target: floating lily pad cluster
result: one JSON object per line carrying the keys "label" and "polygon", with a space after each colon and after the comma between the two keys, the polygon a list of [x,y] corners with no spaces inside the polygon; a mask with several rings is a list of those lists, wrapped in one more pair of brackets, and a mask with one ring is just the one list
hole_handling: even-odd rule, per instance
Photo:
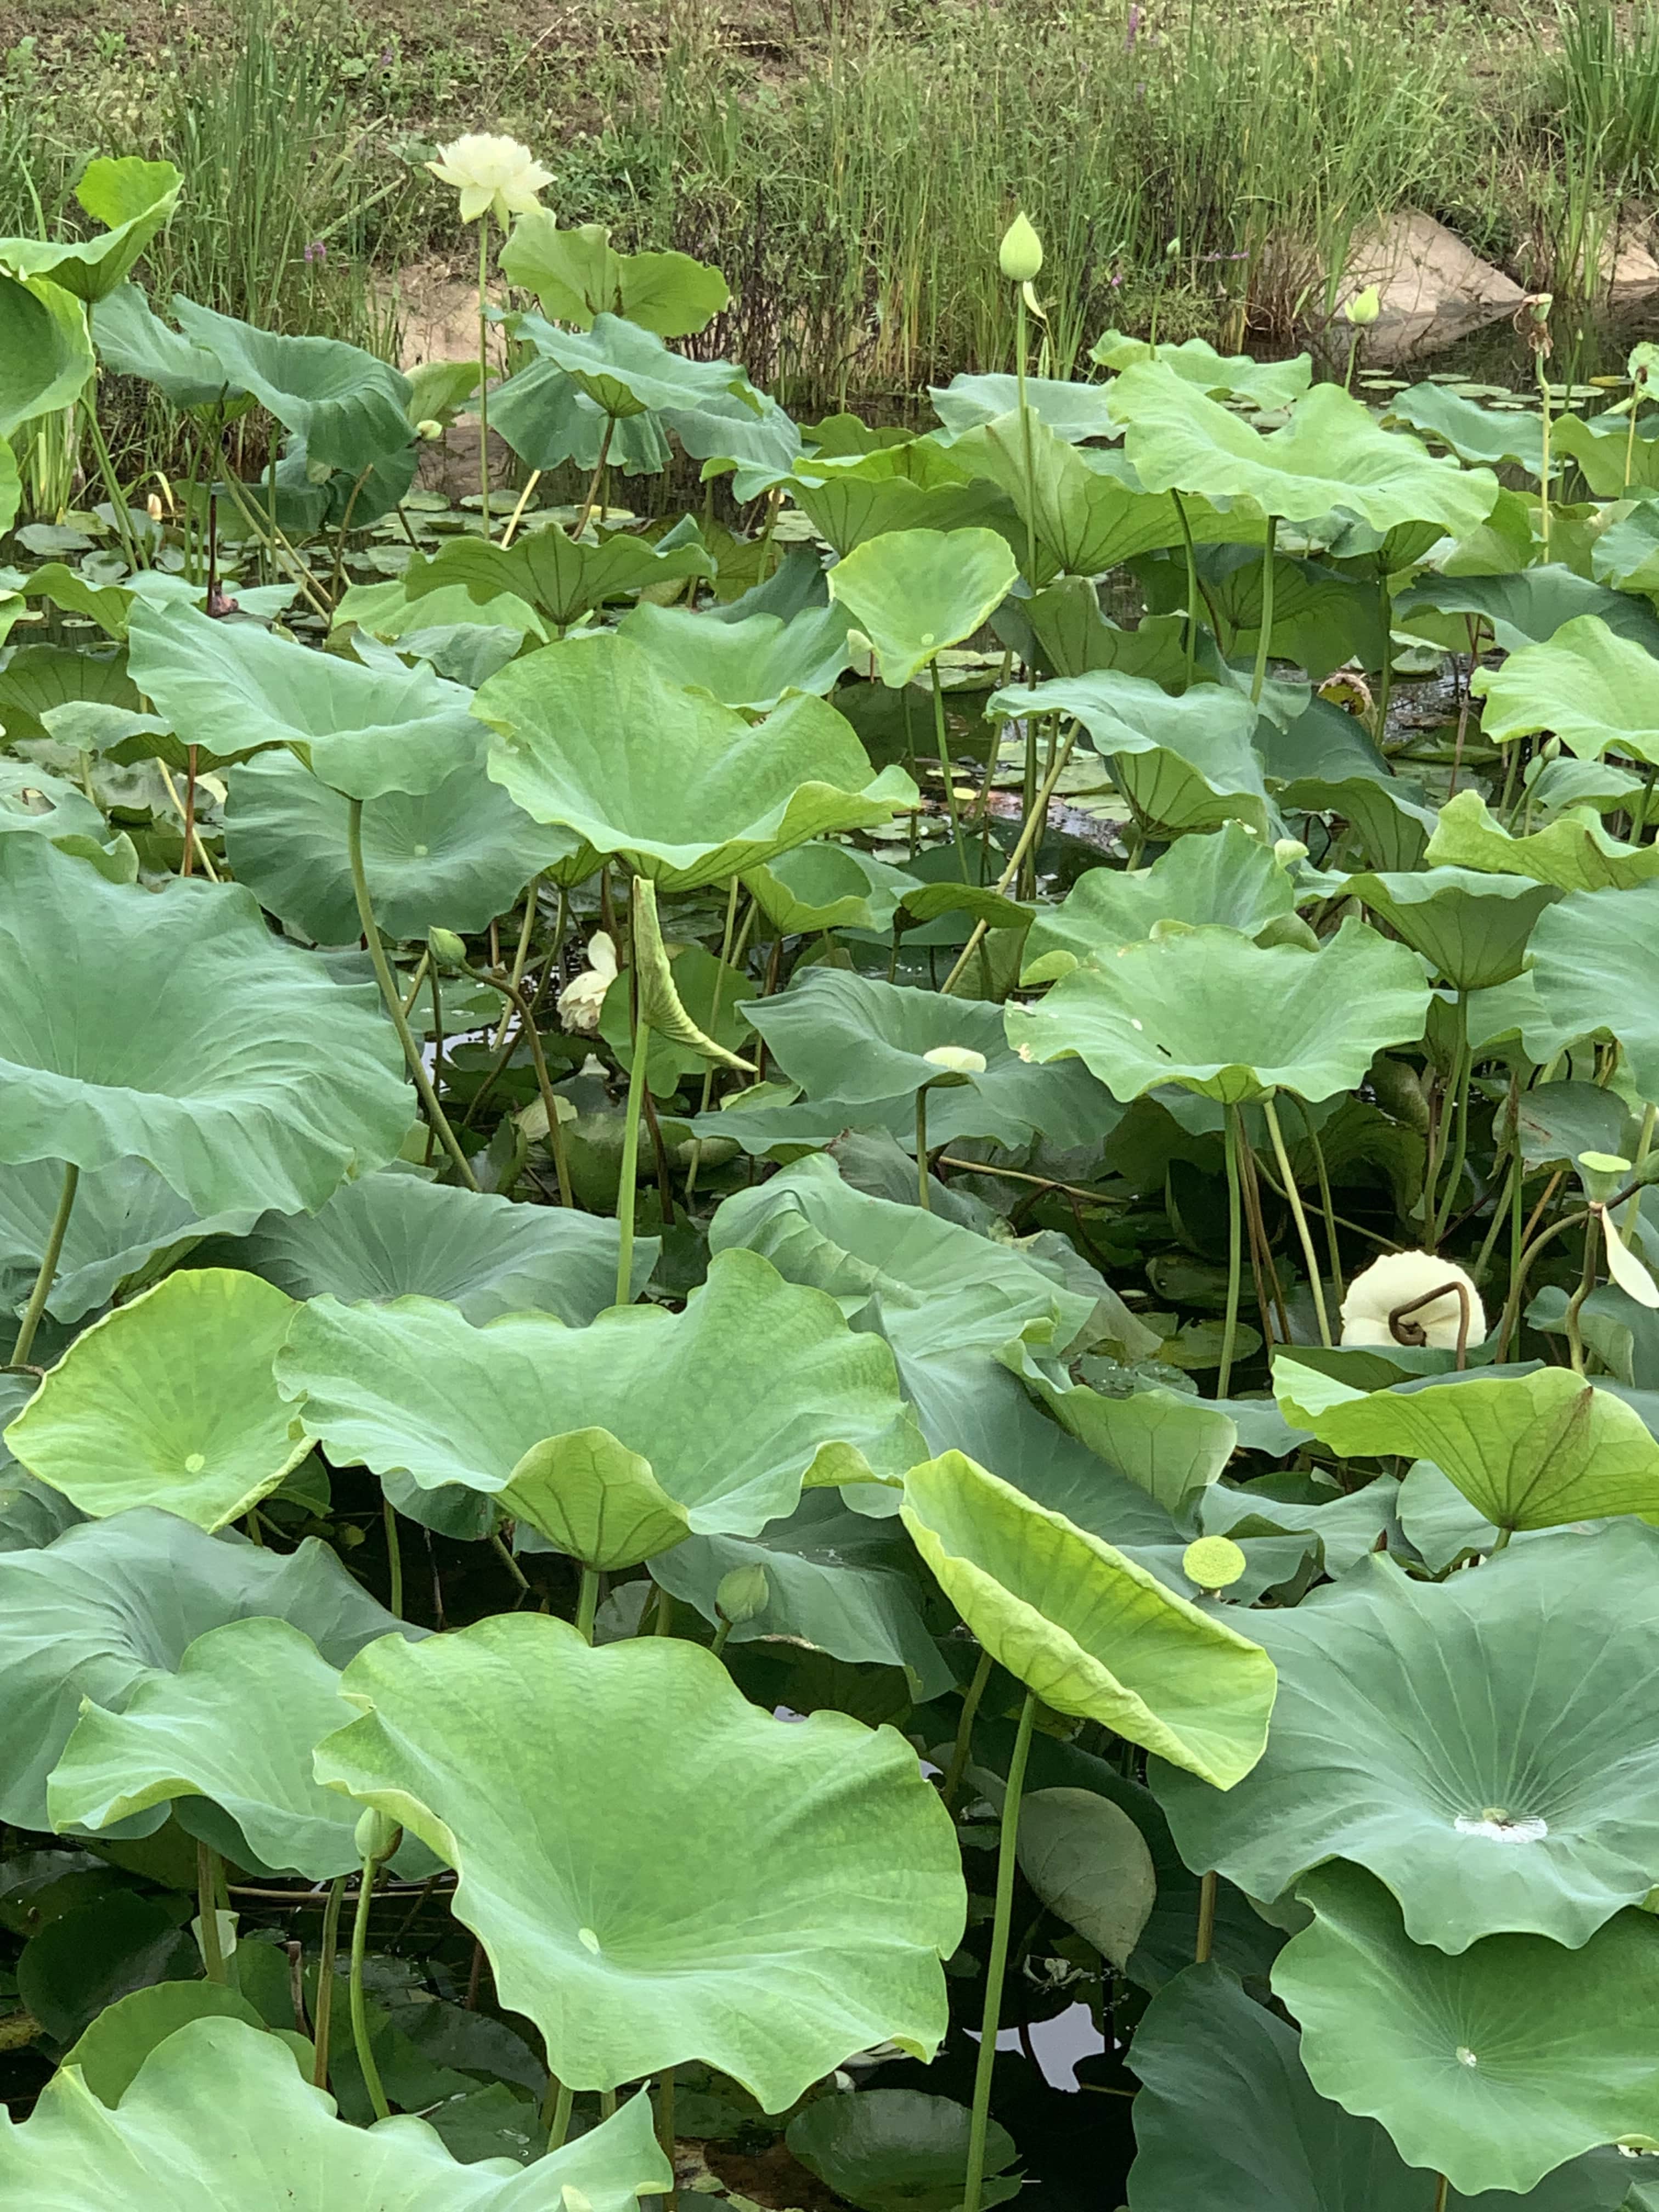
{"label": "floating lily pad cluster", "polygon": [[[721,2158],[772,2147],[786,2203],[974,2212],[1086,2170],[1103,2212],[1648,2212],[1659,2203],[1659,537],[1645,380],[1571,425],[1490,416],[1432,380],[1376,408],[1311,368],[1105,334],[1075,382],[1028,373],[1042,249],[1028,224],[1004,241],[1018,352],[933,394],[936,428],[797,422],[715,345],[726,280],[684,253],[629,252],[538,204],[548,174],[509,139],[473,136],[435,165],[480,234],[480,355],[404,374],[347,345],[146,295],[141,262],[180,190],[167,164],[92,161],[69,237],[0,241],[0,2202],[81,2211],[266,2203],[317,2212],[617,2212],[688,2183],[738,2203]],[[100,370],[146,382],[177,440],[124,478],[100,424]],[[41,511],[39,424],[64,422],[91,471],[85,508]],[[421,461],[470,412],[486,460],[479,491],[454,502]],[[631,511],[632,485],[690,463],[707,489],[680,514]]]}

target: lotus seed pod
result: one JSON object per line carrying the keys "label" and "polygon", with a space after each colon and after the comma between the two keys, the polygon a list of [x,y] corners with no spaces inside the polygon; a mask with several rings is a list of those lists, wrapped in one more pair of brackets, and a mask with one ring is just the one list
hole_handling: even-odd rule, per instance
{"label": "lotus seed pod", "polygon": [[466,963],[466,949],[464,940],[453,931],[441,927],[434,927],[428,933],[428,946],[433,961],[442,971],[453,972],[464,968]]}
{"label": "lotus seed pod", "polygon": [[1245,1553],[1235,1541],[1224,1536],[1205,1536],[1188,1545],[1183,1553],[1182,1568],[1188,1579],[1206,1591],[1218,1591],[1237,1582],[1243,1575],[1248,1563]]}
{"label": "lotus seed pod", "polygon": [[1380,295],[1376,287],[1372,284],[1357,294],[1346,303],[1343,309],[1344,317],[1351,325],[1358,328],[1369,328],[1378,320],[1381,311]]}
{"label": "lotus seed pod", "polygon": [[1043,253],[1040,238],[1023,211],[1018,213],[1002,238],[999,251],[999,262],[1001,273],[1010,282],[1024,284],[1034,281],[1042,267]]}
{"label": "lotus seed pod", "polygon": [[361,1814],[354,1832],[354,1844],[361,1859],[367,1863],[379,1864],[392,1856],[401,1844],[403,1828],[380,1808],[369,1807]]}
{"label": "lotus seed pod", "polygon": [[765,1569],[757,1563],[731,1570],[720,1580],[715,1595],[715,1608],[720,1618],[736,1626],[757,1617],[769,1604],[769,1585]]}

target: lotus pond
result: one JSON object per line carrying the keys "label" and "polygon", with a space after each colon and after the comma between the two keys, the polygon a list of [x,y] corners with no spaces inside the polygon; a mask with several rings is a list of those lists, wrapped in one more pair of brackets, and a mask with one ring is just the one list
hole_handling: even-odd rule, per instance
{"label": "lotus pond", "polygon": [[[1040,243],[1022,221],[1003,242],[1014,365],[937,391],[931,430],[794,422],[706,339],[727,293],[716,270],[554,221],[522,149],[463,140],[438,168],[479,244],[480,357],[401,373],[362,352],[144,294],[142,258],[177,198],[165,164],[93,162],[76,237],[0,240],[0,1261],[10,1321],[0,1490],[0,2208],[600,2212],[694,2194],[812,2212],[974,2212],[1024,2193],[1132,2212],[1654,2212],[1659,2195],[1659,427],[1644,356],[1584,409],[1549,386],[1547,301],[1528,309],[1539,411],[1486,410],[1444,385],[1352,392],[1310,368],[1103,337],[1088,382],[1042,375]],[[522,465],[455,501],[416,474],[459,417],[485,422]],[[125,379],[169,404],[175,441],[136,477],[105,434]],[[82,503],[19,511],[55,456]],[[677,514],[652,492],[688,465],[708,487]]]}

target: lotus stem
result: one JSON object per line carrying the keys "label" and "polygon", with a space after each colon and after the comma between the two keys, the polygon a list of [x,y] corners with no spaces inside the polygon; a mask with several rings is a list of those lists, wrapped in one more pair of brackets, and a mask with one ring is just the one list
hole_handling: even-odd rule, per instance
{"label": "lotus stem", "polygon": [[1214,1869],[1204,1873],[1200,1879],[1198,1924],[1194,1948],[1194,1964],[1203,1964],[1210,1960],[1212,1952],[1219,1879]]}
{"label": "lotus stem", "polygon": [[623,1149],[617,1192],[619,1239],[615,1303],[620,1307],[631,1303],[639,1133],[641,1114],[649,1034],[642,1008],[636,1012],[634,1033],[633,1060],[627,1097]]}
{"label": "lotus stem", "polygon": [[1572,1372],[1583,1377],[1585,1373],[1585,1354],[1581,1326],[1582,1308],[1596,1283],[1599,1243],[1598,1234],[1606,1209],[1594,1206],[1589,1209],[1585,1218],[1583,1256],[1580,1280],[1567,1304],[1564,1322]]}
{"label": "lotus stem", "polygon": [[1020,1804],[1036,1706],[1036,1692],[1026,1689],[1008,1771],[1001,1817],[993,1932],[988,1965],[981,2038],[975,2080],[966,2175],[962,2212],[981,2212],[990,2098],[1010,1936]]}
{"label": "lotus stem", "polygon": [[1334,1300],[1340,1308],[1346,1294],[1337,1230],[1338,1224],[1326,1158],[1310,1106],[1298,1094],[1295,1095],[1314,1159],[1326,1224]]}
{"label": "lotus stem", "polygon": [[1306,1264],[1322,1344],[1328,1348],[1332,1342],[1321,1273],[1315,1244],[1284,1140],[1273,1097],[1271,1093],[1262,1099],[1263,1114]]}
{"label": "lotus stem", "polygon": [[478,291],[480,470],[481,507],[483,539],[489,541],[491,532],[488,403],[487,304],[489,216],[486,208],[479,221]]}
{"label": "lotus stem", "polygon": [[575,1625],[577,1631],[591,1646],[593,1640],[593,1628],[599,1599],[600,1577],[599,1570],[583,1562],[580,1566],[578,1601]]}
{"label": "lotus stem", "polygon": [[343,1875],[330,1883],[321,1931],[317,1990],[313,2024],[314,2051],[312,2080],[314,2087],[326,2090],[328,2082],[332,2012],[339,1925],[344,1895],[345,1878]]}
{"label": "lotus stem", "polygon": [[516,1012],[519,1018],[519,1037],[529,1045],[540,1100],[548,1124],[548,1142],[553,1156],[562,1206],[571,1208],[574,1204],[562,1127],[540,1036],[533,1018],[533,1011],[522,994],[519,975],[511,982],[464,963],[462,971],[471,981],[497,991],[507,1002],[504,1023]]}
{"label": "lotus stem", "polygon": [[950,1765],[945,1778],[941,1796],[945,1808],[952,1812],[970,1754],[972,1735],[977,1713],[994,1663],[989,1652],[981,1649],[975,1672],[963,1697]]}
{"label": "lotus stem", "polygon": [[580,539],[595,507],[616,425],[617,417],[607,416],[595,466],[588,483],[582,506],[571,534],[573,540]]}
{"label": "lotus stem", "polygon": [[541,2108],[541,2118],[548,2130],[547,2154],[562,2148],[568,2136],[574,2103],[574,2090],[550,2071],[548,2084]]}
{"label": "lotus stem", "polygon": [[927,1130],[928,1085],[925,1084],[917,1090],[915,1103],[915,1142],[919,1205],[924,1212],[931,1211]]}
{"label": "lotus stem", "polygon": [[366,1856],[363,1860],[354,1921],[349,1966],[349,2007],[356,2052],[376,2120],[389,2118],[390,2110],[373,2051],[368,2030],[364,1995],[363,1975],[372,1898],[378,1871],[378,1861]]}
{"label": "lotus stem", "polygon": [[1229,1273],[1222,1346],[1217,1385],[1217,1397],[1224,1399],[1230,1395],[1236,1344],[1242,1273],[1243,1213],[1236,1108],[1226,1109],[1224,1146],[1229,1205]]}
{"label": "lotus stem", "polygon": [[539,482],[543,471],[538,469],[532,471],[526,483],[514,509],[501,542],[502,550],[509,548],[531,497]]}
{"label": "lotus stem", "polygon": [[1199,595],[1194,542],[1182,498],[1179,492],[1172,490],[1170,495],[1182,534],[1186,568],[1187,617],[1185,686],[1189,690],[1195,679],[1198,620],[1197,607]]}
{"label": "lotus stem", "polygon": [[936,657],[929,665],[932,682],[933,703],[936,744],[953,841],[964,883],[969,881],[967,855],[962,845],[959,818],[954,785],[954,776],[950,757],[941,681]]}
{"label": "lotus stem", "polygon": [[1018,397],[1020,416],[1026,494],[1026,580],[1036,590],[1036,501],[1034,452],[1030,415],[1026,398],[1027,340],[1024,289],[1023,283],[1016,289],[1016,368]]}
{"label": "lotus stem", "polygon": [[206,1977],[210,1983],[228,1986],[229,1977],[222,1942],[218,1915],[218,1856],[208,1844],[198,1841],[197,1852],[198,1866],[198,1921]]}
{"label": "lotus stem", "polygon": [[1449,2185],[1447,2177],[1443,2173],[1437,2177],[1436,2194],[1433,2212],[1444,2212],[1447,2204]]}
{"label": "lotus stem", "polygon": [[[1075,720],[1057,751],[1053,763],[1032,805],[1026,811],[1019,837],[994,888],[1000,894],[1006,892],[1047,821],[1048,808],[1054,789],[1068,762],[1081,725]],[[941,987],[941,995],[950,995],[990,929],[989,922],[982,920],[975,923],[963,951]]]}
{"label": "lotus stem", "polygon": [[1273,617],[1275,547],[1278,517],[1268,516],[1262,558],[1261,629],[1252,680],[1251,704],[1259,706],[1265,684]]}
{"label": "lotus stem", "polygon": [[[1541,465],[1540,489],[1540,565],[1548,563],[1551,527],[1550,478],[1551,468],[1552,422],[1551,394],[1545,349],[1534,348],[1535,373],[1540,395]],[[1631,429],[1634,429],[1634,403]]]}
{"label": "lotus stem", "polygon": [[1387,555],[1378,554],[1376,579],[1382,657],[1376,703],[1376,741],[1381,748],[1386,737],[1388,716],[1391,702],[1393,674],[1392,620],[1393,605],[1390,579],[1387,568]]}
{"label": "lotus stem", "polygon": [[[717,1035],[726,971],[732,957],[738,902],[740,885],[736,873],[729,879],[726,910],[714,990],[708,1034]],[[685,1206],[690,1214],[701,1163],[702,1139],[694,1140],[692,1157],[686,1179]],[[715,1069],[711,1062],[703,1074],[698,1112],[702,1115],[710,1111]]]}
{"label": "lotus stem", "polygon": [[669,2212],[677,2212],[679,2198],[678,2179],[674,2172],[674,2159],[676,2144],[675,2113],[676,2096],[676,2069],[672,2066],[663,2069],[659,2077],[659,2094],[657,2112],[659,2141],[671,2169],[671,2179],[665,2199]]}
{"label": "lotus stem", "polygon": [[1468,1154],[1469,1100],[1473,1057],[1468,1039],[1468,994],[1460,987],[1456,1001],[1456,1038],[1455,1050],[1455,1118],[1456,1132],[1443,1201],[1438,1210],[1431,1212],[1427,1226],[1429,1249],[1434,1249],[1449,1225]]}
{"label": "lotus stem", "polygon": [[617,2108],[617,2094],[614,2087],[600,2089],[599,2094],[599,2112],[602,2120],[613,2117]]}
{"label": "lotus stem", "polygon": [[65,1163],[59,1196],[37,1274],[15,1340],[9,1364],[14,1368],[26,1367],[58,1268],[78,1184],[79,1169],[77,1163]]}
{"label": "lotus stem", "polygon": [[412,1079],[430,1124],[437,1132],[465,1186],[476,1192],[479,1188],[474,1171],[443,1110],[408,1022],[374,914],[362,857],[362,823],[363,801],[355,798],[349,799],[347,838],[349,860],[360,922],[383,999],[401,1042]]}
{"label": "lotus stem", "polygon": [[401,1547],[396,1510],[390,1498],[383,1494],[382,1508],[388,1559],[389,1584],[388,1609],[396,1618],[404,1618],[404,1581]]}

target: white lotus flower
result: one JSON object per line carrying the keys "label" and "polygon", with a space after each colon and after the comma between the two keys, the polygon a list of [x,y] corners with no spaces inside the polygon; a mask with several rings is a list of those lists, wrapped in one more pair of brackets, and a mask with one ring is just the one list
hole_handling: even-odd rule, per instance
{"label": "white lotus flower", "polygon": [[581,1034],[591,1033],[598,1029],[607,991],[617,975],[617,949],[607,933],[599,932],[590,939],[587,949],[588,967],[577,975],[560,994],[556,1005],[558,1016],[567,1031]]}
{"label": "white lotus flower", "polygon": [[441,148],[440,161],[424,165],[435,177],[459,191],[459,212],[463,222],[475,221],[492,210],[504,228],[511,214],[530,213],[539,205],[539,193],[553,181],[551,173],[535,161],[526,146],[506,136],[472,132]]}
{"label": "white lotus flower", "polygon": [[941,1070],[963,1077],[982,1073],[986,1071],[987,1061],[984,1054],[970,1048],[942,1045],[926,1051],[921,1056],[927,1063]]}
{"label": "white lotus flower", "polygon": [[[1467,1296],[1468,1316],[1464,1342],[1473,1346],[1483,1341],[1488,1328],[1482,1303],[1471,1277],[1456,1264],[1419,1249],[1383,1255],[1355,1278],[1341,1306],[1342,1342],[1345,1346],[1425,1345],[1455,1350],[1465,1326],[1458,1285]],[[1413,1309],[1394,1323],[1390,1317],[1407,1305]]]}

